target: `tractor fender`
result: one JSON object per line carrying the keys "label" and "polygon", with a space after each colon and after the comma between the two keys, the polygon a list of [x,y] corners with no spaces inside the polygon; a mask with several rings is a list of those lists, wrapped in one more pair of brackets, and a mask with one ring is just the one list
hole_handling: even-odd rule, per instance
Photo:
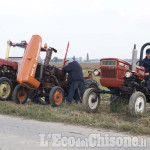
{"label": "tractor fender", "polygon": [[14,62],[3,59],[0,58],[0,67],[3,66],[9,66],[13,68],[15,70],[19,69],[18,68],[18,66],[16,62]]}

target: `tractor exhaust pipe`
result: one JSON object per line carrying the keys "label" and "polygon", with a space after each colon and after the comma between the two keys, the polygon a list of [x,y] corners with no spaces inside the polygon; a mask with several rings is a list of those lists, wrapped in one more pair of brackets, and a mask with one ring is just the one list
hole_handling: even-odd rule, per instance
{"label": "tractor exhaust pipe", "polygon": [[132,68],[131,69],[132,73],[135,73],[136,72],[136,68],[137,58],[137,54],[136,45],[134,43],[134,48],[132,52]]}

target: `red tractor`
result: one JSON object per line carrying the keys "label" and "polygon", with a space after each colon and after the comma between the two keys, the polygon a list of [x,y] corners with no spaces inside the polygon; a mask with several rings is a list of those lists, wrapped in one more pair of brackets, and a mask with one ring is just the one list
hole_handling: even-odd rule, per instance
{"label": "red tractor", "polygon": [[146,102],[150,103],[150,94],[147,88],[146,87],[145,72],[145,68],[140,65],[142,65],[143,55],[144,48],[149,45],[150,45],[150,43],[147,43],[142,46],[140,55],[140,59],[137,63],[137,53],[136,46],[134,46],[132,57],[132,61],[131,65],[129,62],[119,59],[115,58],[105,58],[100,60],[100,71],[96,69],[94,73],[96,76],[100,76],[100,81],[101,85],[108,88],[109,90],[94,89],[92,88],[86,90],[83,96],[83,105],[86,111],[89,112],[96,112],[100,104],[100,94],[104,94],[106,93],[111,94],[111,105],[115,105],[118,100],[119,102],[122,98],[125,99],[128,103],[130,115],[137,116],[146,112]]}
{"label": "red tractor", "polygon": [[[11,96],[13,91],[13,87],[15,87],[17,85],[16,76],[18,68],[18,65],[21,61],[21,59],[26,48],[27,44],[25,41],[23,41],[20,43],[13,43],[10,41],[7,42],[6,59],[0,59],[0,100],[8,100]],[[18,58],[18,54],[20,54],[19,56]]]}

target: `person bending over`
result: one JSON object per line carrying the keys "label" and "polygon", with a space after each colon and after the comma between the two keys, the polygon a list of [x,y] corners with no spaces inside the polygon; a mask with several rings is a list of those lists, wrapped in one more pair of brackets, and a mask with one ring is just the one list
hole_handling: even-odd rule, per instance
{"label": "person bending over", "polygon": [[83,93],[83,89],[84,81],[83,73],[82,69],[80,65],[77,61],[69,61],[67,65],[63,68],[62,69],[66,72],[68,73],[69,86],[69,90],[68,95],[66,100],[68,103],[72,103],[72,99],[74,98],[76,103],[78,103],[79,100],[81,102],[82,97]]}

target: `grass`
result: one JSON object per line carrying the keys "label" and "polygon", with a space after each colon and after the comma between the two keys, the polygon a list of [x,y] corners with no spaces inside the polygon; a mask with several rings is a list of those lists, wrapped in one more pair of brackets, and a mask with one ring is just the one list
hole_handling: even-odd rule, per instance
{"label": "grass", "polygon": [[111,129],[119,131],[124,131],[135,134],[146,135],[150,135],[150,111],[147,112],[144,116],[138,117],[136,118],[129,115],[125,106],[124,108],[118,112],[114,113],[110,112],[109,105],[109,100],[108,102],[106,98],[105,100],[103,100],[101,105],[97,113],[91,114],[85,112],[81,104],[75,104],[69,105],[65,103],[64,103],[59,107],[55,108],[50,106],[51,105],[44,105],[36,104],[29,102],[27,104],[23,105],[18,105],[12,102],[0,102],[0,114],[5,114],[15,116],[19,116],[27,118],[32,119],[43,121],[60,122],[71,124],[79,125],[83,125],[91,127],[103,128],[107,129]]}
{"label": "grass", "polygon": [[[59,107],[52,107],[49,105],[44,105],[36,104],[29,102],[27,104],[23,105],[18,105],[13,102],[9,101],[10,102],[0,101],[0,114],[3,114],[15,116],[20,116],[26,118],[38,120],[42,121],[59,122],[67,123],[69,124],[82,125],[90,127],[102,128],[107,129],[111,129],[119,131],[127,132],[138,135],[150,135],[150,108],[148,104],[148,112],[144,115],[136,118],[129,115],[128,110],[128,108],[126,104],[121,104],[117,110],[118,111],[114,112],[110,111],[109,103],[110,103],[108,99],[110,95],[102,95],[102,99],[101,104],[97,113],[92,114],[86,113],[81,104],[74,104],[69,105],[65,103],[64,103]],[[84,73],[86,77],[88,75],[87,70],[88,69],[84,69]],[[94,77],[98,82],[99,84],[99,77]],[[99,85],[102,89],[108,89],[100,85]]]}
{"label": "grass", "polygon": [[[100,66],[100,62],[91,63],[81,62],[80,64],[83,69],[92,69],[90,68],[94,69],[98,69]],[[55,65],[57,67],[62,67],[62,64],[64,63],[51,63],[51,65]]]}

